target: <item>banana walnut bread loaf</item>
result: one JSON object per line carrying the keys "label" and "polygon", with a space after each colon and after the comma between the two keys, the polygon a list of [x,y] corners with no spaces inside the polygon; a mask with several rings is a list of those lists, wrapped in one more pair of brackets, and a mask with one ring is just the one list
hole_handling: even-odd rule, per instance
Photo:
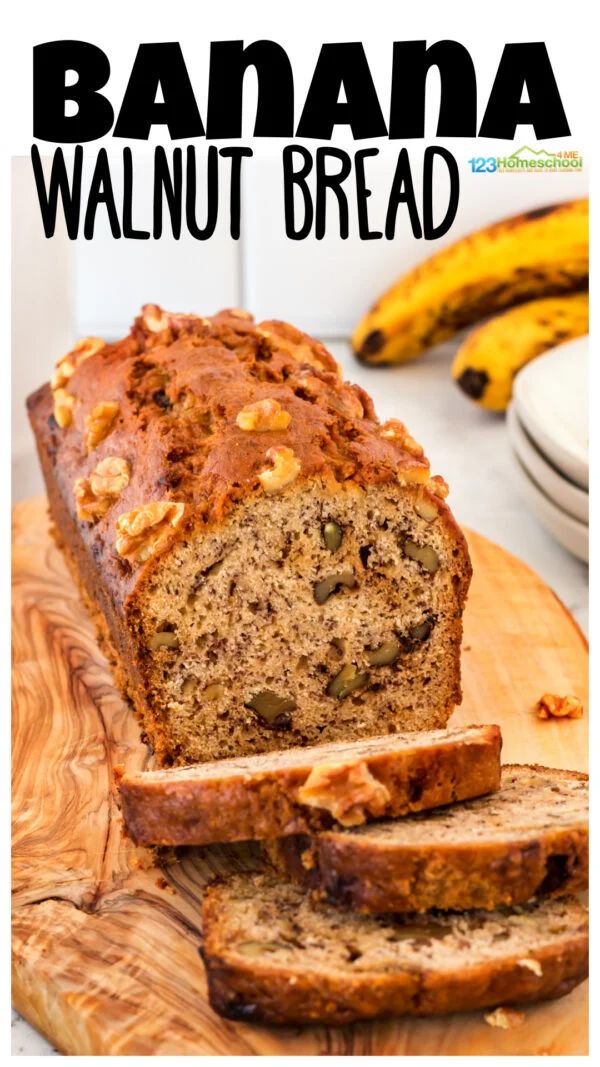
{"label": "banana walnut bread loaf", "polygon": [[443,726],[460,697],[459,660],[462,612],[471,576],[466,542],[444,500],[448,488],[440,477],[432,477],[423,451],[398,420],[380,423],[364,390],[342,381],[336,362],[322,345],[284,322],[255,323],[247,312],[229,309],[210,318],[173,314],[146,304],[128,336],[115,344],[87,337],[57,363],[54,378],[28,398],[28,406],[43,469],[55,531],[96,620],[119,683],[131,699],[161,766]]}

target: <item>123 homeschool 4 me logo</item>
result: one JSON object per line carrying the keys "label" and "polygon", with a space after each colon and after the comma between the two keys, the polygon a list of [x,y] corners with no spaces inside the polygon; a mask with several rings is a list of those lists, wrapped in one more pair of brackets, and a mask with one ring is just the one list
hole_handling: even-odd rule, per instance
{"label": "123 homeschool 4 me logo", "polygon": [[475,157],[468,160],[472,173],[543,173],[562,172],[570,170],[581,170],[583,166],[583,156],[576,150],[564,150],[556,152],[550,152],[544,149],[534,149],[526,145],[509,155],[493,157]]}

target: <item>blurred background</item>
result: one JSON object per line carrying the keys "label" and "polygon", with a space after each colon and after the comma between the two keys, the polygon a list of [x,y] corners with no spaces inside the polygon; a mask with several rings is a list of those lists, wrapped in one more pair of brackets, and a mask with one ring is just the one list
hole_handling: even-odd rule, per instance
{"label": "blurred background", "polygon": [[[425,448],[434,473],[441,472],[450,484],[450,503],[459,521],[492,538],[536,568],[585,626],[587,616],[585,550],[588,526],[571,513],[566,520],[543,512],[547,503],[557,508],[546,485],[541,504],[532,487],[505,416],[481,409],[458,390],[449,370],[462,335],[425,353],[419,360],[389,368],[360,365],[351,352],[349,334],[371,303],[406,271],[447,244],[501,217],[588,194],[586,168],[558,173],[514,172],[505,175],[470,173],[467,142],[447,143],[460,165],[461,191],[457,217],[448,235],[436,242],[415,241],[401,205],[395,240],[359,241],[349,179],[350,238],[340,240],[333,195],[325,240],[290,241],[284,236],[281,150],[257,149],[243,176],[242,237],[237,243],[228,236],[228,180],[220,188],[222,209],[216,234],[207,242],[165,237],[159,241],[114,241],[100,211],[95,239],[70,242],[61,228],[51,241],[44,238],[30,160],[24,156],[13,159],[13,495],[15,500],[44,491],[24,407],[26,395],[50,377],[54,363],[80,336],[99,335],[109,340],[124,335],[142,303],[154,302],[173,310],[211,314],[224,306],[247,307],[258,319],[272,317],[286,319],[322,339],[343,365],[345,377],[360,383],[374,398],[380,418],[399,417]],[[397,154],[387,143],[368,164],[370,223],[381,230]],[[135,162],[134,225],[145,226],[151,215],[152,159],[138,157]],[[588,394],[584,383],[572,383],[572,405],[586,415]],[[411,150],[415,188],[420,202],[422,151]],[[477,142],[480,155],[503,154],[501,142]],[[111,167],[116,178],[120,169],[117,159]],[[551,151],[561,146],[543,143]]]}

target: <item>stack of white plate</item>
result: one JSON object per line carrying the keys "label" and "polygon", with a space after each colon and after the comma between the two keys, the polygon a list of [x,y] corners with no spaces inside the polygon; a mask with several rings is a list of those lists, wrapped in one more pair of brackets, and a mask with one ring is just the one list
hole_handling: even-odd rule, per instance
{"label": "stack of white plate", "polygon": [[584,337],[564,344],[527,364],[515,379],[512,402],[508,411],[508,428],[515,459],[515,470],[524,496],[539,519],[563,546],[581,559],[588,561],[589,481],[588,441],[588,338]]}

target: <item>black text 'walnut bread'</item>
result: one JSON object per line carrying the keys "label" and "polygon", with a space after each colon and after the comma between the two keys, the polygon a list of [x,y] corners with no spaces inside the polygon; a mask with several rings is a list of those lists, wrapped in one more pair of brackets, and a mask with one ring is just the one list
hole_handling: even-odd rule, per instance
{"label": "black text 'walnut bread'", "polygon": [[232,1019],[297,1024],[317,1022],[339,1024],[393,1014],[426,1015],[532,1002],[564,995],[587,976],[588,928],[587,910],[574,898],[548,898],[512,909],[385,916],[357,915],[329,905],[317,905],[299,888],[264,875],[250,873],[207,888],[203,904],[203,957],[207,971],[210,1003],[216,1011]]}
{"label": "black text 'walnut bread'", "polygon": [[343,382],[336,362],[322,345],[284,322],[255,323],[249,313],[232,309],[210,318],[170,314],[147,304],[126,339],[112,344],[88,337],[58,363],[54,378],[29,398],[28,406],[44,473],[55,528],[104,637],[119,680],[131,698],[162,766],[444,725],[460,696],[459,661],[462,612],[471,573],[466,543],[444,500],[447,488],[441,478],[432,478],[423,451],[398,420],[379,424],[370,399],[359,387]]}
{"label": "black text 'walnut bread'", "polygon": [[128,832],[137,843],[145,845],[195,845],[270,838],[277,835],[360,824],[375,818],[398,816],[488,792],[500,786],[500,728],[488,725],[381,737],[352,743],[343,742],[151,772],[118,773],[123,815]]}
{"label": "black text 'walnut bread'", "polygon": [[494,908],[500,905],[524,903],[536,894],[564,894],[588,888],[588,780],[585,774],[533,766],[503,766],[501,789],[493,794],[432,811],[346,830],[334,829],[317,834],[281,838],[267,845],[268,856],[278,869],[333,902],[364,912],[424,911],[434,908],[453,909]]}

